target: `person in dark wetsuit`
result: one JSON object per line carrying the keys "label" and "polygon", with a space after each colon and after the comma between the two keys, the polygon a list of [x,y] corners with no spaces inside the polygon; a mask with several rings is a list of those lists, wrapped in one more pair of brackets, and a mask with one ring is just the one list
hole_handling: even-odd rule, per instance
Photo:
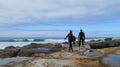
{"label": "person in dark wetsuit", "polygon": [[[80,44],[81,46],[84,45],[85,39],[85,35],[82,29],[81,29],[78,36],[79,48],[80,50]],[[82,43],[82,44],[81,45],[81,43]]]}
{"label": "person in dark wetsuit", "polygon": [[70,30],[70,31],[67,35],[64,40],[67,38],[68,38],[69,46],[69,51],[72,51],[73,52],[72,44],[73,38],[72,39],[73,35],[72,30]]}

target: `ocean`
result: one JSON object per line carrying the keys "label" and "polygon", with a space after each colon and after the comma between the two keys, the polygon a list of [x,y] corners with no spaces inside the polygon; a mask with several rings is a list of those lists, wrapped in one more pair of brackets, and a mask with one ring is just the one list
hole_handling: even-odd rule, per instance
{"label": "ocean", "polygon": [[[25,45],[27,45],[31,43],[58,43],[67,42],[67,38],[65,41],[64,38],[61,37],[57,38],[42,38],[32,37],[28,37],[18,38],[20,37],[15,38],[3,37],[1,37],[0,40],[0,49],[3,49],[8,46],[17,46],[21,47]],[[88,37],[87,36],[86,41],[95,40],[99,40],[100,39],[101,40],[105,38],[106,37]]]}

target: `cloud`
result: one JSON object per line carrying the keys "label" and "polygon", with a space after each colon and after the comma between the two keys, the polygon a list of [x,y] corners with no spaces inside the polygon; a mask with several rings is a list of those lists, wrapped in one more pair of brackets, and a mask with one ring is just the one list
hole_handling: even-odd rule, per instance
{"label": "cloud", "polygon": [[[75,30],[79,28],[91,28],[92,30],[95,28],[96,31],[98,29],[96,27],[100,27],[103,25],[99,26],[93,27],[93,28],[89,26],[89,24],[94,23],[99,23],[114,22],[114,20],[118,20],[115,22],[119,22],[120,14],[120,10],[119,6],[120,4],[120,0],[0,0],[0,36],[13,37],[19,36],[20,37],[24,36],[29,37],[35,36],[34,37],[40,36],[40,37],[44,36],[48,37],[59,36],[63,36],[67,34],[69,32],[63,30],[67,30],[71,29]],[[118,36],[120,33],[120,32],[117,32],[113,33],[104,31],[101,33],[100,31],[94,32],[95,31],[89,31],[91,32],[87,32],[87,36]],[[82,25],[81,23],[86,24],[88,24],[88,27],[87,25],[83,26]],[[78,30],[77,32],[75,32],[77,37]],[[67,29],[62,29],[65,28]],[[62,30],[64,31],[59,31]],[[57,25],[59,26],[56,26]],[[72,26],[73,25],[75,26]],[[105,27],[106,29],[106,26]]]}
{"label": "cloud", "polygon": [[[8,30],[0,32],[1,33],[0,36],[3,37],[63,37],[63,38],[70,32],[67,30],[41,30],[35,31],[21,30]],[[85,31],[86,38],[87,37],[119,37],[120,31]],[[76,37],[77,38],[79,31],[75,30],[73,30],[73,33]]]}
{"label": "cloud", "polygon": [[[58,30],[60,31],[56,30],[45,30],[33,31],[19,30],[8,30],[0,32],[1,33],[0,36],[3,37],[65,37],[68,32],[66,31],[62,31]],[[56,33],[57,31],[57,35]]]}
{"label": "cloud", "polygon": [[[68,19],[75,20],[81,20],[81,21],[86,23],[91,22],[96,22],[100,20],[104,20],[104,18],[110,18],[117,15],[118,14],[120,10],[119,6],[120,2],[120,0],[88,0],[56,0],[0,0],[0,26],[7,26],[19,24],[26,24],[43,23],[49,23],[50,20],[51,22],[51,24],[56,21]],[[118,15],[117,17],[119,17]],[[96,18],[97,17],[99,18]]]}

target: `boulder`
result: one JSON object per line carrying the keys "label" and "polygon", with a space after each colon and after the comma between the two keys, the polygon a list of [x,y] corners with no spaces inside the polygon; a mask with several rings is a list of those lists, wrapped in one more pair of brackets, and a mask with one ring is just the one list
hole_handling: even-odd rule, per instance
{"label": "boulder", "polygon": [[54,52],[60,51],[62,49],[58,48],[53,48],[55,49],[47,48],[32,48],[28,49],[22,49],[18,54],[18,56],[23,56],[30,57],[38,53],[42,53],[47,54]]}
{"label": "boulder", "polygon": [[45,53],[37,53],[32,56],[34,57],[39,57],[43,58],[47,56],[46,55]]}
{"label": "boulder", "polygon": [[111,38],[105,38],[104,41],[111,41],[113,39]]}
{"label": "boulder", "polygon": [[99,39],[99,40],[96,41],[103,41]]}
{"label": "boulder", "polygon": [[39,53],[43,53],[48,54],[54,52],[61,51],[62,47],[60,44],[49,44],[51,43],[45,44],[41,44],[31,43],[31,44],[21,47],[9,46],[2,50],[0,50],[0,57],[3,58],[12,57],[19,56],[30,57],[34,55],[35,54]]}
{"label": "boulder", "polygon": [[90,42],[95,42],[95,40],[90,40]]}
{"label": "boulder", "polygon": [[0,49],[0,54],[3,53],[3,49]]}
{"label": "boulder", "polygon": [[10,47],[7,47],[3,50],[0,51],[0,58],[4,58],[13,57],[17,56],[17,55],[19,52],[21,50],[13,46],[8,46]]}
{"label": "boulder", "polygon": [[102,44],[101,46],[102,43],[100,42],[91,42],[93,43],[89,43],[90,47],[93,49],[102,48]]}
{"label": "boulder", "polygon": [[61,44],[70,44],[68,42],[64,42]]}
{"label": "boulder", "polygon": [[18,56],[25,56],[30,57],[38,53],[43,53],[48,54],[48,53],[60,51],[62,48],[59,44],[40,44],[32,43],[30,44],[25,46],[21,48],[20,53],[19,51]]}
{"label": "boulder", "polygon": [[95,49],[102,48],[115,47],[120,46],[120,41],[118,40],[106,40],[108,41],[98,42],[89,42],[91,48]]}
{"label": "boulder", "polygon": [[9,46],[4,48],[6,49],[4,50],[11,49],[15,49],[17,47],[13,46]]}
{"label": "boulder", "polygon": [[56,48],[60,45],[54,44],[56,45],[48,43],[46,44],[42,44],[32,43],[28,45],[22,47],[22,49],[26,49],[35,48],[49,48],[56,47]]}
{"label": "boulder", "polygon": [[18,56],[25,56],[30,57],[37,53],[50,53],[52,51],[48,48],[32,48],[28,49],[22,49],[18,54]]}

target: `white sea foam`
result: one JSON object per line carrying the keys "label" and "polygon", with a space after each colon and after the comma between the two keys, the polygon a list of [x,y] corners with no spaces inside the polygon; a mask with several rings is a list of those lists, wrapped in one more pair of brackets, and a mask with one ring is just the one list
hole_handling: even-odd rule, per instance
{"label": "white sea foam", "polygon": [[[22,40],[26,40],[25,39],[13,39],[16,41],[9,42],[11,41],[5,42],[7,41],[3,42],[0,42],[0,49],[3,49],[8,46],[17,46],[21,47],[25,45],[27,45],[31,43],[43,43],[41,44],[50,43],[58,43],[67,42],[69,40],[65,39],[67,40],[61,39],[36,39],[38,41],[34,41],[35,39],[31,39],[33,38],[29,39],[26,39],[29,40],[25,42]],[[89,41],[93,39],[91,39],[86,39],[86,41]]]}

